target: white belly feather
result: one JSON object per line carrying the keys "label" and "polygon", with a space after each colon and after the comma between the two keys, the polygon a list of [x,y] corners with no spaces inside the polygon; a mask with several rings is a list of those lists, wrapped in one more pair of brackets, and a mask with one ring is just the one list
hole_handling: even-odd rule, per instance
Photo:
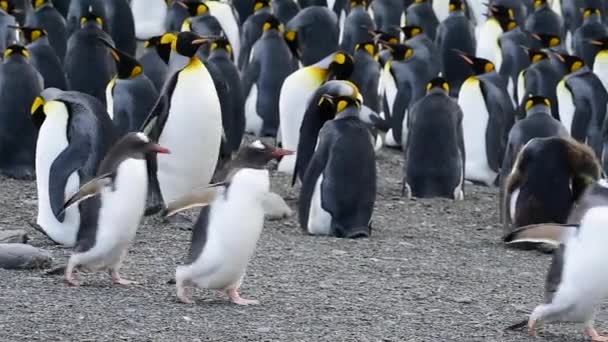
{"label": "white belly feather", "polygon": [[560,120],[570,135],[571,131],[573,118],[575,112],[575,108],[573,98],[571,93],[569,89],[567,89],[564,79],[558,83],[556,92],[559,106],[558,108]]}
{"label": "white belly feather", "polygon": [[323,181],[323,175],[320,175],[315,184],[315,188],[309,206],[309,210],[308,225],[307,229],[310,234],[317,235],[329,235],[331,231],[331,215],[326,211],[322,208],[321,195],[321,185]]}

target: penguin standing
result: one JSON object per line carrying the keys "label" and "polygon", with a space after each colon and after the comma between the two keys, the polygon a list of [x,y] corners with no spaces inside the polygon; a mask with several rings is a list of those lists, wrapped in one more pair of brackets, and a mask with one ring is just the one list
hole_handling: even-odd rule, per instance
{"label": "penguin standing", "polygon": [[14,11],[14,4],[8,1],[0,1],[0,50],[5,51],[8,45],[13,42],[14,38],[12,31],[9,26],[17,26],[17,21],[12,14]]}
{"label": "penguin standing", "polygon": [[[180,32],[172,45],[172,49],[179,54],[188,58],[188,64],[168,79],[157,103],[144,124],[144,130],[151,138],[172,151],[171,155],[158,156],[157,162],[158,166],[157,177],[162,197],[166,203],[184,195],[194,188],[207,185],[211,179],[217,163],[222,137],[222,119],[220,101],[212,78],[204,64],[195,54],[198,49],[207,40],[191,32]],[[188,138],[188,143],[184,145],[184,137]],[[151,165],[153,171],[156,165]]]}
{"label": "penguin standing", "polygon": [[340,48],[350,54],[354,54],[355,46],[368,40],[369,39],[369,35],[368,31],[377,29],[374,22],[367,11],[369,4],[367,0],[354,0],[350,2],[350,11],[345,19]]}
{"label": "penguin standing", "polygon": [[406,9],[406,20],[407,25],[413,25],[422,27],[423,31],[427,34],[429,38],[433,41],[435,40],[436,32],[437,27],[439,23],[432,6],[431,2],[427,0],[417,0]]}
{"label": "penguin standing", "polygon": [[573,50],[574,54],[580,57],[584,61],[586,65],[592,66],[596,55],[599,51],[599,48],[591,42],[593,40],[608,36],[608,28],[602,21],[602,13],[599,9],[591,8],[586,8],[584,11],[584,20],[582,24],[574,33],[572,43],[573,41]]}
{"label": "penguin standing", "polygon": [[282,26],[276,17],[269,15],[263,24],[264,33],[254,45],[251,57],[243,74],[243,89],[246,96],[245,112],[246,120],[246,131],[259,136],[271,136],[276,137],[279,126],[279,99],[283,83],[288,76],[297,69],[289,49],[282,35]]}
{"label": "penguin standing", "polygon": [[534,0],[534,12],[530,13],[525,22],[525,27],[528,32],[532,32],[548,34],[557,34],[562,39],[564,39],[566,35],[563,19],[556,13],[552,10],[547,0]]}
{"label": "penguin standing", "polygon": [[317,146],[303,178],[298,207],[300,226],[310,235],[330,235],[338,237],[353,238],[369,237],[371,233],[371,221],[376,195],[376,169],[373,139],[366,125],[359,118],[360,104],[360,94],[352,89],[346,94],[341,86],[337,92],[325,94],[322,101],[329,101],[336,115],[334,119],[326,122],[320,130]]}
{"label": "penguin standing", "polygon": [[88,225],[80,229],[75,252],[69,258],[65,273],[66,280],[70,286],[79,286],[79,282],[74,278],[74,269],[79,266],[92,270],[105,270],[109,271],[113,283],[123,285],[136,283],[122,278],[119,272],[122,262],[133,239],[144,213],[148,188],[148,168],[146,154],[169,154],[169,150],[154,143],[146,136],[141,133],[130,133],[114,144],[100,164],[96,177],[82,186],[79,191],[66,201],[63,208],[67,209],[74,205],[86,200],[94,203],[97,207],[96,219]]}
{"label": "penguin standing", "polygon": [[264,23],[272,13],[270,5],[270,0],[256,0],[254,6],[254,13],[244,20],[241,38],[241,49],[237,63],[239,70],[245,70],[245,68],[250,59],[250,55],[251,49],[256,41],[260,38],[263,32],[263,27]]}
{"label": "penguin standing", "polygon": [[178,0],[168,0],[167,3],[167,14],[166,14],[164,27],[165,27],[167,32],[179,32],[181,29],[185,20],[189,17],[188,9],[187,5],[182,2]]}
{"label": "penguin standing", "polygon": [[519,74],[517,83],[518,92],[518,99],[517,103],[522,104],[527,101],[528,97],[533,95],[546,97],[550,101],[552,114],[554,118],[559,119],[559,104],[557,100],[556,88],[563,75],[560,69],[556,67],[550,56],[544,51],[533,49],[527,49],[527,52],[530,65]]}
{"label": "penguin standing", "polygon": [[[290,150],[296,150],[298,142],[300,138],[299,133],[305,111],[312,96],[319,86],[329,79],[333,77],[337,79],[347,79],[352,75],[354,64],[352,57],[344,52],[340,51],[331,54],[320,61],[308,67],[302,68],[294,72],[285,79],[281,88],[279,103],[280,125],[280,135],[283,148]],[[285,156],[278,165],[278,170],[283,173],[292,174],[295,166],[296,156]]]}
{"label": "penguin standing", "polygon": [[109,32],[118,49],[134,57],[136,53],[135,27],[133,14],[128,1],[126,0],[104,0],[108,22]]}
{"label": "penguin standing", "polygon": [[135,37],[139,40],[147,40],[153,37],[159,36],[165,33],[165,22],[167,15],[167,1],[163,0],[131,0],[130,3],[131,10],[133,17],[135,32]]}
{"label": "penguin standing", "polygon": [[68,14],[66,18],[68,34],[68,38],[76,31],[82,27],[82,18],[91,13],[95,13],[101,20],[101,29],[109,33],[108,26],[108,18],[105,4],[105,0],[71,0]]}
{"label": "penguin standing", "polygon": [[303,9],[285,25],[285,37],[292,52],[297,58],[301,60],[303,66],[309,66],[316,63],[337,50],[339,41],[338,19],[335,13],[326,7],[316,6],[312,6]]}
{"label": "penguin standing", "polygon": [[47,0],[33,1],[34,8],[32,14],[27,16],[25,26],[30,27],[36,27],[44,29],[48,35],[48,41],[55,51],[60,60],[63,61],[66,50],[68,36],[65,18],[61,14],[54,6],[52,2]]}
{"label": "penguin standing", "polygon": [[502,63],[502,52],[499,43],[499,39],[502,34],[511,30],[517,27],[517,23],[514,19],[514,13],[512,9],[499,6],[490,6],[491,15],[486,22],[479,27],[479,31],[477,39],[477,45],[475,54],[477,57],[486,59],[493,63],[498,71]]}
{"label": "penguin standing", "polygon": [[278,18],[281,23],[285,25],[290,20],[297,15],[300,10],[298,3],[292,0],[271,0],[271,6],[273,14]]}
{"label": "penguin standing", "polygon": [[[166,35],[154,36],[144,42],[144,51],[139,60],[139,62],[142,66],[144,74],[152,81],[157,91],[161,91],[168,75],[168,65],[167,65],[171,50],[171,41],[169,40],[175,39],[175,35],[171,33],[167,33]],[[161,56],[158,51],[158,46],[161,45],[161,41],[165,36],[165,45],[162,49],[167,51],[166,62]]]}
{"label": "penguin standing", "polygon": [[35,172],[35,154],[37,133],[28,115],[31,105],[43,89],[43,81],[42,77],[30,62],[30,52],[24,47],[20,45],[10,45],[4,52],[3,63],[0,67],[0,132],[0,173],[11,178],[22,179],[33,179]]}
{"label": "penguin standing", "polygon": [[406,24],[406,20],[405,9],[403,0],[373,0],[370,5],[372,18],[375,22],[377,29],[378,29],[388,34],[399,35],[400,33],[398,28]]}
{"label": "penguin standing", "polygon": [[598,77],[601,81],[607,91],[608,89],[608,36],[599,39],[593,40],[592,43],[598,47],[599,51],[596,55],[594,60],[593,67],[593,71]]}
{"label": "penguin standing", "polygon": [[154,106],[159,94],[154,85],[143,72],[143,67],[136,59],[124,52],[116,48],[109,41],[101,40],[101,42],[107,46],[112,56],[116,63],[117,73],[110,81],[106,88],[106,96],[107,110],[118,131],[121,136],[129,132],[138,131]]}
{"label": "penguin standing", "polygon": [[110,53],[99,39],[100,38],[111,41],[110,37],[102,28],[104,23],[102,18],[93,13],[90,13],[80,18],[81,28],[75,31],[69,39],[64,64],[69,89],[83,92],[95,97],[105,104],[105,90],[108,83],[116,72],[115,64]]}
{"label": "penguin standing", "polygon": [[47,88],[51,87],[63,90],[67,90],[67,82],[61,61],[57,55],[55,50],[50,45],[46,30],[34,27],[21,27],[18,29],[22,32],[24,39],[28,42],[26,47],[30,54],[31,63],[38,71],[44,80],[44,87]]}
{"label": "penguin standing", "polygon": [[355,51],[353,56],[354,60],[354,71],[349,79],[359,88],[359,90],[363,97],[363,103],[374,112],[380,112],[380,99],[378,91],[380,76],[380,65],[375,59],[379,50],[373,41],[366,41],[355,46]]}
{"label": "penguin standing", "polygon": [[[412,106],[406,123],[408,132],[407,139],[404,145],[404,170],[403,186],[409,197],[423,198],[444,197],[460,200],[464,200],[464,189],[465,153],[462,126],[463,114],[457,102],[449,96],[449,86],[446,80],[440,77],[432,79],[427,86],[427,94]],[[441,165],[440,169],[436,165]]]}
{"label": "penguin standing", "polygon": [[[541,96],[533,96],[526,99],[524,104],[526,116],[515,124],[509,133],[509,137],[500,173],[501,184],[499,200],[499,208],[505,232],[512,230],[510,229],[511,222],[517,226],[524,225],[534,221],[527,209],[530,205],[534,205],[533,199],[525,199],[525,190],[520,203],[517,197],[520,192],[515,192],[508,194],[506,200],[504,199],[506,183],[506,180],[520,151],[531,139],[539,137],[548,137],[555,136],[565,138],[569,137],[568,133],[560,122],[556,119],[552,117],[551,108],[552,106],[549,98]],[[504,205],[509,205],[510,216],[506,215],[507,209]],[[513,197],[513,203],[519,205],[511,206],[510,197]],[[555,215],[549,215],[550,219]]]}
{"label": "penguin standing", "polygon": [[531,39],[528,33],[523,31],[519,25],[515,28],[505,33],[499,38],[499,44],[501,48],[501,64],[499,73],[507,83],[507,90],[513,102],[516,106],[520,103],[517,99],[521,96],[518,92],[518,78],[523,69],[529,66],[530,62],[526,49],[524,47],[530,46]]}
{"label": "penguin standing", "polygon": [[96,99],[85,94],[77,92],[64,92],[48,87],[34,102],[31,109],[33,121],[39,131],[36,149],[36,182],[38,194],[38,212],[35,227],[56,243],[72,248],[76,243],[80,228],[84,229],[97,219],[96,207],[87,201],[76,207],[71,207],[61,212],[66,198],[78,191],[79,187],[94,178],[99,164],[117,137],[116,131],[102,104]]}
{"label": "penguin standing", "polygon": [[240,38],[240,27],[235,16],[235,12],[234,9],[230,3],[215,1],[206,1],[204,4],[208,7],[210,15],[216,17],[222,28],[222,29],[234,50],[234,57],[238,62],[241,47]]}
{"label": "penguin standing", "polygon": [[435,43],[436,44],[441,65],[441,73],[450,86],[450,95],[456,98],[462,84],[472,73],[465,62],[454,49],[462,51],[471,55],[475,53],[476,44],[474,26],[465,15],[465,4],[463,0],[450,0],[448,17],[440,23],[437,29]]}

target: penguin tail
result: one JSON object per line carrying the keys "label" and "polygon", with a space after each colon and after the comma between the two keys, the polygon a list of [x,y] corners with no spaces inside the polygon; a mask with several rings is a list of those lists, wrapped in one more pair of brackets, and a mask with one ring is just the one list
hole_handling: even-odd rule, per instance
{"label": "penguin tail", "polygon": [[547,223],[548,224],[539,224],[523,226],[504,236],[503,241],[508,245],[516,247],[520,245],[539,244],[547,244],[557,248],[562,242],[566,236],[576,233],[579,225]]}
{"label": "penguin tail", "polygon": [[521,329],[527,326],[528,321],[529,320],[525,319],[524,320],[509,326],[504,329],[506,331],[520,330]]}

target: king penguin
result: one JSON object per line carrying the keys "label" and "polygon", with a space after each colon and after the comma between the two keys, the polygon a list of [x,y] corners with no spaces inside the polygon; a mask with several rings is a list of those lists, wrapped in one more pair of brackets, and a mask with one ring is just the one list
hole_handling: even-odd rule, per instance
{"label": "king penguin", "polygon": [[593,71],[598,77],[601,81],[607,91],[608,89],[608,36],[592,41],[592,43],[598,46],[599,52],[596,54],[593,65]]}
{"label": "king penguin", "polygon": [[108,26],[109,32],[118,49],[134,57],[136,53],[136,40],[134,18],[128,0],[104,0],[108,21]]}
{"label": "king penguin", "polygon": [[398,28],[406,24],[405,5],[403,0],[373,0],[370,5],[372,18],[375,22],[377,29],[378,29],[389,34],[397,35],[401,34]]}
{"label": "king penguin", "polygon": [[375,30],[376,28],[375,24],[368,12],[369,1],[365,0],[352,0],[350,3],[350,10],[344,22],[344,27],[341,33],[342,37],[340,45],[340,48],[350,54],[354,53],[356,45],[364,42],[369,39],[369,30]]}
{"label": "king penguin", "polygon": [[91,12],[80,18],[80,28],[75,31],[69,39],[64,64],[68,86],[70,90],[80,91],[95,97],[105,104],[105,90],[108,83],[116,72],[115,64],[110,53],[99,39],[100,37],[111,42],[111,38],[103,29],[103,19],[95,14]]}
{"label": "king penguin", "polygon": [[602,13],[600,9],[592,8],[586,8],[584,11],[584,20],[582,24],[574,33],[572,42],[573,44],[573,50],[574,54],[580,57],[584,61],[586,65],[592,66],[596,55],[599,51],[599,48],[590,41],[608,36],[608,28],[602,21]]}
{"label": "king penguin", "polygon": [[[348,79],[352,74],[354,67],[354,62],[352,56],[340,51],[329,55],[317,63],[294,72],[285,79],[281,88],[279,103],[280,125],[280,132],[282,147],[291,150],[296,150],[299,139],[299,133],[305,111],[312,96],[319,86],[329,79],[334,77],[342,80]],[[279,164],[278,171],[289,174],[293,174],[296,158],[294,155],[284,157]]]}
{"label": "king penguin", "polygon": [[250,55],[251,49],[256,41],[262,36],[264,23],[272,13],[270,5],[270,0],[256,0],[254,6],[254,13],[244,20],[241,36],[241,49],[237,63],[239,70],[245,70],[245,68],[250,59]]}
{"label": "king penguin", "polygon": [[57,55],[55,50],[50,45],[46,30],[34,27],[20,27],[19,29],[22,33],[24,38],[27,43],[26,48],[30,53],[31,63],[36,68],[43,78],[45,88],[57,88],[63,90],[67,90],[67,82],[61,61]]}
{"label": "king penguin", "polygon": [[406,20],[407,25],[414,26],[420,26],[432,41],[435,40],[436,32],[437,27],[439,23],[432,6],[431,1],[427,0],[415,0],[406,10]]}
{"label": "king penguin", "polygon": [[299,220],[303,231],[313,235],[327,235],[345,238],[362,238],[371,236],[371,223],[376,195],[376,167],[374,147],[374,140],[367,127],[360,119],[361,98],[355,86],[336,87],[336,91],[324,95],[321,101],[328,101],[336,114],[334,119],[326,122],[319,132],[318,143],[303,178],[298,207]]}
{"label": "king penguin", "polygon": [[75,279],[74,271],[78,265],[92,271],[108,270],[114,284],[125,285],[136,283],[122,278],[119,271],[128,249],[133,240],[144,213],[148,188],[148,154],[169,154],[169,150],[154,143],[144,134],[134,132],[125,136],[113,145],[100,164],[96,177],[82,186],[77,193],[67,199],[63,207],[67,209],[84,201],[91,202],[97,207],[96,219],[79,232],[76,248],[74,253],[70,257],[66,266],[65,277],[68,284],[72,286],[80,286],[79,282]]}
{"label": "king penguin", "polygon": [[12,30],[9,26],[13,26],[17,25],[17,21],[13,15],[15,8],[13,3],[8,1],[0,1],[0,51],[5,51],[8,44],[10,44],[14,38]]}
{"label": "king penguin", "polygon": [[82,18],[91,13],[95,13],[101,20],[100,28],[108,33],[108,23],[106,7],[104,1],[106,0],[71,0],[68,14],[66,18],[68,34],[68,38],[77,30],[82,27]]}
{"label": "king penguin", "polygon": [[281,23],[285,25],[290,20],[297,15],[297,13],[301,10],[297,2],[292,0],[272,0],[271,5],[273,14],[278,18]]}
{"label": "king penguin", "polygon": [[378,48],[374,41],[366,41],[355,46],[354,59],[354,70],[350,78],[350,79],[358,88],[363,97],[363,103],[374,112],[381,112],[380,99],[378,91],[380,78],[380,66],[376,59],[378,54]]}
{"label": "king penguin", "polygon": [[0,138],[0,173],[11,178],[33,180],[35,172],[35,155],[37,132],[28,115],[29,108],[43,88],[43,78],[30,62],[30,52],[24,47],[20,45],[10,45],[4,52],[3,62],[0,68],[0,126],[3,133]]}
{"label": "king penguin", "polygon": [[243,86],[246,97],[245,111],[246,121],[246,131],[257,136],[269,136],[276,137],[279,126],[279,100],[283,83],[287,77],[296,70],[296,65],[288,46],[283,38],[283,26],[276,17],[269,15],[262,25],[264,32],[258,41],[254,44],[250,60],[243,74]]}
{"label": "king penguin", "polygon": [[106,88],[106,96],[107,110],[118,131],[121,136],[129,132],[137,132],[154,106],[159,94],[150,79],[144,74],[142,65],[133,57],[115,47],[109,42],[105,40],[100,41],[106,45],[116,63],[117,73],[110,81]]}
{"label": "king penguin", "polygon": [[312,6],[303,9],[285,25],[285,37],[294,56],[301,60],[303,66],[309,66],[318,62],[338,49],[339,39],[338,19],[335,13],[326,7],[318,6]]}
{"label": "king penguin", "polygon": [[[172,45],[172,50],[189,59],[187,65],[172,75],[167,81],[155,106],[143,126],[144,130],[151,138],[172,151],[171,155],[158,156],[157,163],[157,178],[162,198],[166,203],[184,195],[194,188],[206,186],[212,178],[218,159],[222,137],[222,118],[220,101],[212,78],[204,64],[195,54],[199,47],[208,41],[191,32],[180,32]],[[184,137],[188,138],[188,143],[184,144]],[[153,172],[156,166],[151,164]]]}
{"label": "king penguin", "polygon": [[563,40],[566,35],[563,19],[555,12],[551,8],[547,0],[534,0],[534,12],[530,13],[525,22],[525,27],[528,32],[532,32],[550,34],[557,34]]}
{"label": "king penguin", "polygon": [[475,54],[477,57],[487,59],[495,65],[497,71],[499,71],[502,63],[502,52],[499,43],[499,39],[502,34],[517,27],[517,23],[514,19],[514,13],[512,9],[507,8],[500,6],[490,6],[491,15],[479,28],[476,51]]}
{"label": "king penguin", "polygon": [[62,213],[62,209],[66,198],[77,192],[80,186],[93,179],[101,161],[118,136],[115,128],[101,103],[91,96],[77,92],[66,92],[48,87],[33,103],[31,108],[32,120],[39,131],[36,149],[36,181],[38,196],[38,212],[35,227],[56,243],[69,247],[75,246],[80,229],[86,227],[98,218],[95,206],[88,203],[69,208]]}
{"label": "king penguin", "polygon": [[[168,76],[168,60],[170,56],[171,48],[171,41],[177,37],[172,33],[166,33],[165,35],[155,36],[144,41],[144,51],[139,60],[139,62],[142,66],[144,74],[153,82],[157,91],[161,91]],[[160,49],[165,51],[167,61],[162,57],[158,50],[160,45],[164,45]],[[165,44],[160,44],[164,37],[165,41]]]}
{"label": "king penguin", "polygon": [[517,84],[518,104],[522,104],[527,101],[528,97],[533,95],[546,97],[551,103],[550,107],[554,118],[559,119],[559,110],[556,91],[557,86],[563,76],[563,74],[560,69],[556,67],[549,54],[541,50],[531,49],[527,49],[527,53],[530,65],[519,73]]}
{"label": "king penguin", "polygon": [[[431,80],[426,87],[427,94],[412,105],[406,122],[408,134],[403,147],[404,162],[403,173],[404,171],[403,187],[407,192],[409,197],[421,198],[444,197],[459,200],[464,200],[464,189],[465,153],[462,128],[463,114],[457,102],[449,96],[449,85],[445,79],[439,77]],[[439,169],[437,165],[443,165]]]}
{"label": "king penguin", "polygon": [[68,37],[66,20],[53,5],[52,1],[46,0],[35,0],[33,3],[34,8],[32,13],[27,16],[25,26],[42,28],[48,33],[48,41],[55,51],[60,60],[63,61],[65,55]]}

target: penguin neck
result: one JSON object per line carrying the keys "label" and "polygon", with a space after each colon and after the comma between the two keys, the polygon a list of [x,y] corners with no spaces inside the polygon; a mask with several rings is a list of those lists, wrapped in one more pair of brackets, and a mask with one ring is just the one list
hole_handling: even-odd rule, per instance
{"label": "penguin neck", "polygon": [[359,117],[359,108],[355,105],[351,105],[338,113],[337,113],[334,120],[337,120],[350,118],[355,117]]}
{"label": "penguin neck", "polygon": [[551,116],[550,110],[547,106],[541,105],[536,105],[526,111],[526,117],[529,117],[535,115],[546,115]]}
{"label": "penguin neck", "polygon": [[185,69],[197,68],[204,67],[204,65],[200,58],[196,55],[189,58],[189,62],[187,64],[184,68]]}
{"label": "penguin neck", "polygon": [[209,59],[213,59],[217,58],[226,59],[230,60],[230,55],[226,50],[222,49],[217,49],[213,51],[212,51],[209,56]]}

